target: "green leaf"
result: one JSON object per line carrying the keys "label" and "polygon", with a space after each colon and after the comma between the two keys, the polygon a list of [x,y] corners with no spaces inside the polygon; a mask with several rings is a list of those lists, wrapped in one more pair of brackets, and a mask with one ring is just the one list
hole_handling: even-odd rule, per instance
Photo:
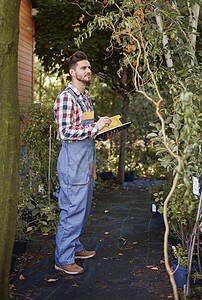
{"label": "green leaf", "polygon": [[149,138],[156,137],[158,135],[155,133],[151,133],[147,135]]}

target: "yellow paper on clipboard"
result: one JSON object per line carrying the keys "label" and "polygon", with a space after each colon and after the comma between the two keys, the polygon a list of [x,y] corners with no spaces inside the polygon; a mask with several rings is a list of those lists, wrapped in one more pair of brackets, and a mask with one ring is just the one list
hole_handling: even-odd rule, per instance
{"label": "yellow paper on clipboard", "polygon": [[110,117],[110,118],[112,122],[111,123],[109,127],[105,127],[100,131],[99,132],[95,139],[98,140],[102,140],[106,138],[107,133],[109,133],[114,130],[120,131],[127,128],[131,125],[131,122],[126,123],[122,124],[122,122],[120,120],[121,116],[120,115],[116,115],[112,117]]}

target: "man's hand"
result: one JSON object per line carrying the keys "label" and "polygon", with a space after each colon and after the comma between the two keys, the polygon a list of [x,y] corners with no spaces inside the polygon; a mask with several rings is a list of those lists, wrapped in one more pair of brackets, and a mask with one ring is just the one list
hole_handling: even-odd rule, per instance
{"label": "man's hand", "polygon": [[116,137],[119,131],[118,130],[115,130],[111,131],[112,132],[106,134],[103,140],[104,141],[108,140],[108,139],[112,140],[115,136]]}
{"label": "man's hand", "polygon": [[107,138],[105,139],[112,139],[117,136],[118,132],[118,130],[114,130],[109,133],[107,133]]}
{"label": "man's hand", "polygon": [[95,121],[95,125],[96,123],[99,131],[103,129],[105,127],[109,127],[110,123],[111,123],[111,119],[109,117],[106,116],[102,117],[96,122]]}

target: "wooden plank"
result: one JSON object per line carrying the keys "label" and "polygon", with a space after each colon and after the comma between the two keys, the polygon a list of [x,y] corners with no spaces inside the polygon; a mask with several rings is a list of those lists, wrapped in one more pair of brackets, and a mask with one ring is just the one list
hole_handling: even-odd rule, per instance
{"label": "wooden plank", "polygon": [[32,8],[32,4],[30,0],[21,0],[20,9],[21,10],[25,10],[29,8],[29,9]]}
{"label": "wooden plank", "polygon": [[33,97],[33,89],[31,87],[25,86],[21,86],[18,90],[18,95],[22,100],[22,98],[26,98]]}
{"label": "wooden plank", "polygon": [[34,25],[34,19],[31,14],[32,13],[32,9],[30,12],[29,9],[30,8],[27,8],[27,12],[30,14],[27,14],[21,13],[19,17],[19,20],[21,24],[27,24],[25,23],[31,24],[33,23]]}
{"label": "wooden plank", "polygon": [[22,91],[29,93],[27,94],[32,94],[32,83],[30,82],[31,83],[27,82],[23,82],[25,81],[19,79],[18,82],[19,86],[19,90],[24,90]]}
{"label": "wooden plank", "polygon": [[31,60],[31,55],[25,54],[27,53],[18,52],[18,57],[19,61],[27,63],[26,62],[27,59],[28,63],[29,65],[29,61]]}
{"label": "wooden plank", "polygon": [[28,31],[24,29],[22,29],[21,31],[20,29],[20,33],[19,37],[23,39],[25,38],[29,38],[27,39],[31,40],[33,39],[34,32]]}
{"label": "wooden plank", "polygon": [[21,27],[26,26],[24,27],[28,26],[32,28],[33,26],[34,28],[34,23],[33,19],[24,15],[23,15],[20,20]]}
{"label": "wooden plank", "polygon": [[31,68],[26,68],[26,67],[22,69],[17,73],[22,75],[20,75],[21,77],[24,73],[26,76],[30,76],[32,77],[34,76],[33,75],[31,76],[32,75],[29,75],[33,73]]}
{"label": "wooden plank", "polygon": [[28,58],[18,57],[18,68],[22,69],[23,70],[30,70],[32,73],[33,67],[33,65],[31,59],[30,60],[26,59]]}
{"label": "wooden plank", "polygon": [[18,92],[21,96],[25,94],[25,92],[28,94],[32,94],[32,89],[33,91],[32,87],[25,85],[27,84],[21,83],[23,84],[19,84]]}
{"label": "wooden plank", "polygon": [[33,66],[30,61],[29,65],[28,63],[27,65],[26,62],[18,61],[18,64],[19,72],[23,72],[25,70],[31,72],[33,71]]}
{"label": "wooden plank", "polygon": [[27,17],[32,18],[32,7],[28,6],[28,5],[25,7],[22,2],[22,5],[20,7],[20,17],[24,16]]}
{"label": "wooden plank", "polygon": [[34,47],[34,38],[30,37],[32,38],[29,37],[21,36],[19,38],[19,44],[25,46],[27,43],[27,47]]}
{"label": "wooden plank", "polygon": [[25,10],[27,11],[23,10],[25,11],[20,11],[20,20],[23,24],[24,21],[21,20],[25,20],[25,22],[32,22],[33,20],[32,13],[32,9],[28,8]]}
{"label": "wooden plank", "polygon": [[31,87],[28,87],[24,86],[18,90],[18,94],[21,99],[24,98],[24,99],[27,98],[29,99],[30,97],[33,98],[32,93],[32,89],[29,88]]}
{"label": "wooden plank", "polygon": [[33,82],[32,81],[33,77],[31,76],[23,76],[22,74],[18,74],[18,84],[27,86],[31,87]]}
{"label": "wooden plank", "polygon": [[31,78],[32,81],[33,75],[32,77],[32,72],[29,70],[23,70],[20,72],[18,72],[18,77],[23,79],[24,77],[26,81],[26,78]]}
{"label": "wooden plank", "polygon": [[33,49],[29,49],[22,47],[21,46],[18,50],[18,56],[23,57],[27,56],[25,55],[29,56],[29,59],[32,60],[32,57],[34,54],[32,50]]}
{"label": "wooden plank", "polygon": [[[20,28],[20,34],[23,30],[25,31],[31,34],[33,34],[35,26],[35,25],[32,19],[27,19],[21,18],[19,25],[20,24],[19,30]],[[33,30],[27,31],[26,29],[26,27],[29,27]]]}
{"label": "wooden plank", "polygon": [[30,48],[34,49],[34,40],[33,38],[31,39],[26,38],[21,36],[19,39],[19,43],[20,47],[21,45],[26,48]]}
{"label": "wooden plank", "polygon": [[23,73],[18,73],[18,80],[21,80],[25,82],[31,82],[32,84],[32,80],[33,78],[31,73],[27,74]]}
{"label": "wooden plank", "polygon": [[27,65],[25,65],[21,68],[20,69],[18,73],[21,74],[27,73],[26,74],[28,73],[31,74],[33,73],[33,66]]}
{"label": "wooden plank", "polygon": [[18,84],[27,86],[31,87],[32,85],[32,77],[30,76],[26,76],[28,77],[24,76],[24,77],[20,75],[22,74],[18,74]]}
{"label": "wooden plank", "polygon": [[28,49],[23,47],[20,47],[18,50],[18,55],[24,57],[25,56],[29,56],[30,59],[32,59],[33,53],[32,49]]}
{"label": "wooden plank", "polygon": [[[30,102],[33,97],[33,61],[34,45],[34,41],[33,36],[35,32],[35,27],[34,20],[32,16],[32,5],[31,0],[21,0],[20,11],[20,17],[19,21],[20,25],[19,41],[18,52],[18,89],[19,101],[22,105],[26,105],[27,102]],[[32,31],[26,31],[26,27],[32,28]]]}
{"label": "wooden plank", "polygon": [[28,6],[32,6],[31,0],[21,0],[21,6],[25,8]]}
{"label": "wooden plank", "polygon": [[32,91],[33,88],[32,79],[31,77],[30,80],[27,81],[27,80],[22,79],[18,77],[18,86],[19,86],[18,90],[28,90],[29,92]]}
{"label": "wooden plank", "polygon": [[20,73],[25,72],[23,71],[27,71],[31,73],[33,72],[33,66],[27,65],[22,66],[24,67],[19,67],[22,65],[18,64],[19,72]]}
{"label": "wooden plank", "polygon": [[31,73],[33,72],[33,66],[32,66],[30,61],[29,66],[27,63],[26,65],[26,60],[23,64],[23,62],[18,63],[19,72],[17,73],[24,73],[22,72],[27,71]]}
{"label": "wooden plank", "polygon": [[[23,47],[25,50],[25,51],[28,50],[32,51],[33,54],[34,52],[34,45],[36,44],[32,43],[29,43],[25,41],[21,41],[23,40],[19,41],[18,48],[18,52],[22,52],[21,51]],[[20,48],[20,51],[19,50]]]}
{"label": "wooden plank", "polygon": [[28,55],[32,56],[33,54],[33,47],[26,47],[20,43],[19,42],[18,48],[18,52],[27,54]]}
{"label": "wooden plank", "polygon": [[28,49],[32,49],[33,52],[34,46],[34,38],[32,38],[28,43],[28,40],[25,41],[25,40],[20,37],[19,39],[18,48],[18,50],[20,46],[21,47]]}
{"label": "wooden plank", "polygon": [[[31,24],[26,24],[28,23],[22,24],[21,22],[20,27],[19,36],[24,35],[28,36],[28,35],[32,37],[33,37],[33,36],[35,32],[35,27],[33,23]],[[28,27],[32,28],[31,29],[30,31],[25,29]]]}
{"label": "wooden plank", "polygon": [[32,91],[29,87],[29,89],[26,88],[26,86],[23,87],[18,89],[18,97],[21,99],[25,97],[25,95],[30,95],[31,97],[32,93]]}
{"label": "wooden plank", "polygon": [[27,0],[21,0],[21,2],[20,9],[24,10],[28,9],[32,9],[32,5],[31,1]]}
{"label": "wooden plank", "polygon": [[19,50],[18,53],[19,58],[20,57],[29,59],[30,58],[33,56],[34,52],[30,49],[30,50],[29,54],[26,50]]}

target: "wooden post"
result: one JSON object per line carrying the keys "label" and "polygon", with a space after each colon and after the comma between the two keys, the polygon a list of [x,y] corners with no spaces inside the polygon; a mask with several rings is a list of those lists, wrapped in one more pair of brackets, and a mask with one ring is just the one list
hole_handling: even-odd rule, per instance
{"label": "wooden post", "polygon": [[51,173],[51,126],[50,124],[50,129],[49,144],[49,161],[48,176],[48,189],[49,203],[50,205],[50,189],[51,175],[50,177]]}

